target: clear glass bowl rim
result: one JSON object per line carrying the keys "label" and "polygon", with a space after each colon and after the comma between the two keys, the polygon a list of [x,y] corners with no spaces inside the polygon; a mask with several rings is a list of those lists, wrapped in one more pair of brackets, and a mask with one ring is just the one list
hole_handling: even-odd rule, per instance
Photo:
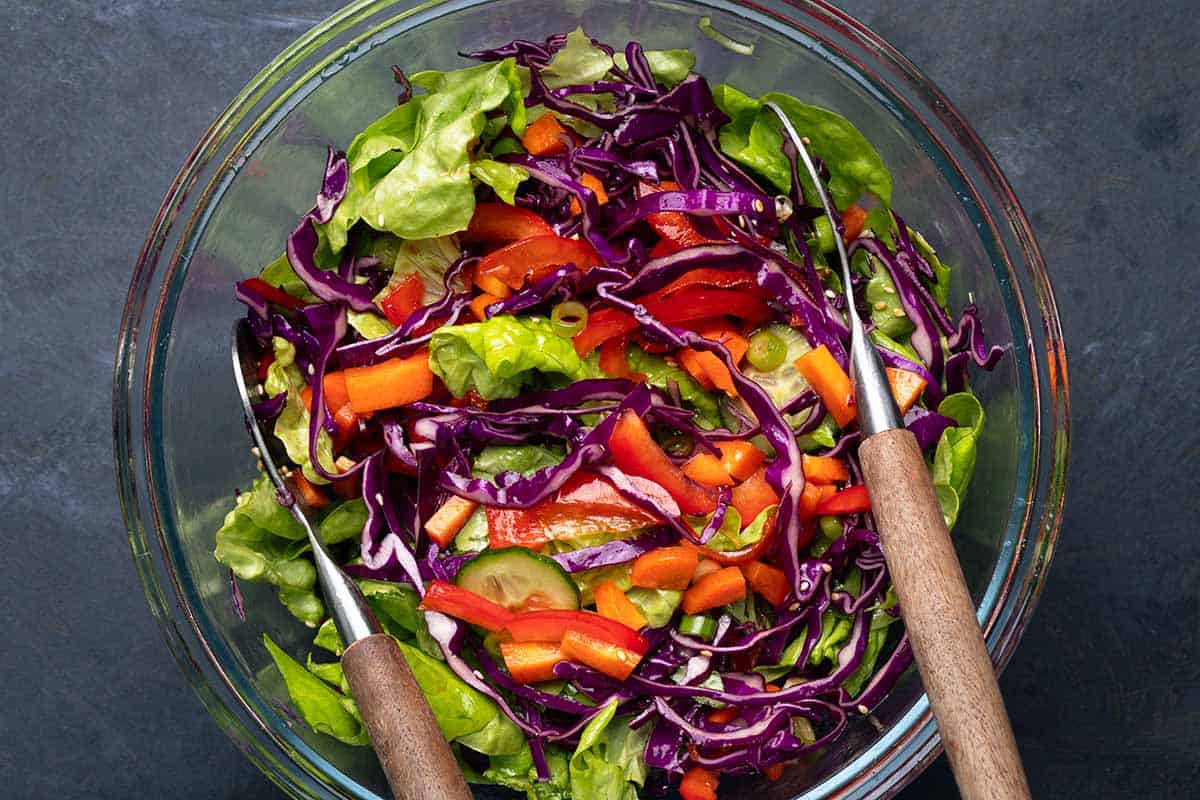
{"label": "clear glass bowl rim", "polygon": [[[388,0],[357,0],[326,19],[288,47],[247,84],[201,138],[169,188],[138,259],[122,316],[114,375],[113,416],[117,482],[129,542],[148,603],[175,658],[211,714],[255,764],[289,795],[302,798],[338,796],[322,758],[293,736],[280,734],[248,703],[211,648],[187,602],[170,555],[151,463],[150,395],[154,348],[178,263],[195,217],[184,215],[204,206],[216,183],[262,121],[278,111],[280,104],[346,48],[344,43],[328,55],[321,47],[343,32],[355,30],[392,5]],[[944,154],[954,150],[981,174],[975,183],[963,178],[972,191],[988,190],[998,213],[991,214],[989,203],[977,203],[1012,278],[1022,322],[1029,337],[1033,398],[1033,473],[1030,477],[1027,510],[999,599],[984,624],[993,659],[1000,669],[1007,663],[1041,593],[1059,532],[1069,447],[1069,399],[1065,347],[1048,273],[1028,222],[1012,190],[981,141],[945,97],[911,62],[857,20],[822,0],[780,0],[800,20],[747,0],[729,0],[729,5],[764,15],[815,38],[824,38],[805,23],[822,25],[853,42],[881,63],[865,64],[844,51],[838,53],[883,86],[902,85],[921,101],[919,111],[903,100],[907,113],[920,120]],[[798,797],[890,797],[913,779],[942,749],[925,697],[921,697],[896,725],[889,747],[880,742]],[[388,19],[389,23],[446,7],[449,11],[480,4],[480,0],[429,0]],[[187,223],[164,273],[158,267],[178,221]],[[140,337],[149,296],[160,283],[147,341]],[[195,191],[205,170],[218,163],[214,177],[201,193]],[[232,140],[251,112],[258,114],[245,135]],[[945,128],[942,136],[927,128],[925,113]],[[290,76],[295,76],[275,100],[268,95]],[[1031,325],[1027,304],[1036,306],[1040,325]],[[1015,255],[1003,242],[998,223],[1015,244]],[[872,66],[886,68],[891,84],[872,71]],[[961,162],[950,157],[961,177]],[[233,140],[230,153],[221,149]]]}

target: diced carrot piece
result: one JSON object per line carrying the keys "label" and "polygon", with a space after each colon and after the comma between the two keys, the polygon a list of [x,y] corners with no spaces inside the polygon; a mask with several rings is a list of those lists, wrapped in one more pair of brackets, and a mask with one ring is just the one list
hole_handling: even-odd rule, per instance
{"label": "diced carrot piece", "polygon": [[706,576],[686,590],[683,596],[682,605],[684,612],[688,614],[695,614],[718,607],[745,597],[746,591],[746,581],[740,569],[734,565],[721,569]]}
{"label": "diced carrot piece", "polygon": [[708,713],[705,718],[709,722],[717,724],[727,724],[735,719],[739,716],[740,710],[733,707],[726,707],[724,708],[716,709]]}
{"label": "diced carrot piece", "polygon": [[566,658],[593,668],[608,676],[618,680],[624,680],[629,677],[642,658],[633,651],[593,637],[576,630],[568,630],[562,638],[561,651]]}
{"label": "diced carrot piece", "polygon": [[[683,348],[677,355],[679,363],[689,375],[693,378],[706,390],[712,390],[714,387],[707,364],[708,359],[717,360],[716,357],[709,353],[700,352],[690,348]],[[708,356],[707,360],[703,357]]]}
{"label": "diced carrot piece", "polygon": [[851,379],[834,358],[824,344],[804,354],[794,364],[817,394],[835,420],[839,427],[844,428],[856,418]]}
{"label": "diced carrot piece", "polygon": [[452,494],[433,515],[426,521],[424,528],[432,541],[442,548],[448,547],[478,506],[476,502]]}
{"label": "diced carrot piece", "polygon": [[[608,196],[602,182],[598,178],[591,174],[585,172],[581,177],[580,182],[594,193],[599,205],[605,205],[608,201]],[[570,206],[570,210],[572,214],[581,214],[582,208],[577,198],[572,198]]]}
{"label": "diced carrot piece", "polygon": [[318,509],[327,506],[331,501],[324,491],[306,478],[300,470],[293,470],[290,474],[290,482],[292,487],[300,496],[302,503],[311,509]]}
{"label": "diced carrot piece", "polygon": [[699,558],[695,549],[680,546],[659,548],[643,554],[634,561],[631,574],[631,580],[634,586],[663,589],[682,590],[687,588],[697,567]]}
{"label": "diced carrot piece", "polygon": [[501,642],[499,646],[506,666],[513,679],[519,683],[525,684],[553,680],[557,677],[554,672],[554,667],[565,659],[558,644],[549,642]]}
{"label": "diced carrot piece", "polygon": [[428,364],[428,352],[424,350],[406,358],[394,358],[372,366],[345,369],[346,388],[353,411],[361,412],[387,409],[405,405],[425,398],[432,392],[434,375]]}
{"label": "diced carrot piece", "polygon": [[867,218],[867,212],[861,207],[857,205],[850,205],[842,214],[842,222],[844,230],[843,236],[846,243],[850,242],[861,234]]}
{"label": "diced carrot piece", "polygon": [[774,606],[782,604],[786,599],[789,589],[789,583],[785,574],[782,570],[759,561],[754,561],[740,566],[743,574],[750,587]]}
{"label": "diced carrot piece", "polygon": [[802,454],[802,468],[806,482],[821,484],[843,483],[850,479],[847,464],[841,459],[834,457],[815,456],[807,454]]}
{"label": "diced carrot piece", "polygon": [[693,766],[685,773],[679,788],[679,792],[683,800],[717,800],[718,774],[714,771],[697,766]]}
{"label": "diced carrot piece", "polygon": [[483,293],[474,298],[470,304],[470,309],[478,320],[482,321],[486,319],[485,310],[491,304],[498,302],[504,298],[487,293]]}
{"label": "diced carrot piece", "polygon": [[605,580],[593,589],[597,612],[602,616],[621,623],[635,630],[647,626],[647,620],[638,608],[616,584],[610,580]]}
{"label": "diced carrot piece", "polygon": [[731,486],[736,482],[723,463],[721,459],[709,453],[699,453],[691,458],[682,466],[682,470],[685,475],[699,483],[712,487]]}
{"label": "diced carrot piece", "polygon": [[721,463],[735,481],[745,481],[765,463],[766,455],[761,449],[748,441],[730,441],[720,442],[716,445],[721,452]]}
{"label": "diced carrot piece", "polygon": [[547,112],[531,123],[526,126],[525,133],[521,137],[521,143],[530,154],[538,156],[547,155],[558,155],[566,152],[566,142],[564,138],[567,134],[566,130],[551,113]]}
{"label": "diced carrot piece", "polygon": [[771,781],[778,781],[783,775],[785,765],[782,763],[776,763],[763,769],[763,774]]}
{"label": "diced carrot piece", "polygon": [[749,525],[765,509],[780,502],[778,496],[765,478],[765,470],[761,468],[746,480],[732,489],[731,504],[740,514],[743,526]]}
{"label": "diced carrot piece", "polygon": [[897,368],[887,367],[886,371],[893,396],[902,414],[906,413],[916,402],[926,387],[927,383],[925,379],[913,372]]}
{"label": "diced carrot piece", "polygon": [[512,291],[507,282],[500,274],[492,272],[485,272],[481,270],[477,270],[474,279],[474,283],[486,294],[494,297],[503,298],[511,296]]}

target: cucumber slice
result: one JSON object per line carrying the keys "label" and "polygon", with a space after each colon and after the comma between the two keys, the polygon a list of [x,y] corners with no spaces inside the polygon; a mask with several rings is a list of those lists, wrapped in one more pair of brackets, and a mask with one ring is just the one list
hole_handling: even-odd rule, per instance
{"label": "cucumber slice", "polygon": [[580,605],[579,591],[569,574],[554,560],[523,547],[510,547],[494,550],[486,550],[463,566],[456,577],[456,585],[484,597],[514,612],[535,609],[577,610]]}

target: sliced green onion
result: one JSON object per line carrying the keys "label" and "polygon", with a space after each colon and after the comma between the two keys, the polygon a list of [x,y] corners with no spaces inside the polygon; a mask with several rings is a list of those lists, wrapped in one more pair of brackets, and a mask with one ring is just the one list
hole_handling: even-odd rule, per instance
{"label": "sliced green onion", "polygon": [[715,635],[717,624],[715,620],[709,617],[701,615],[696,616],[684,615],[679,623],[679,630],[682,634],[707,641]]}
{"label": "sliced green onion", "polygon": [[568,301],[557,304],[552,310],[550,319],[553,330],[557,335],[567,338],[573,337],[586,327],[588,316],[588,310],[582,303],[575,301]]}
{"label": "sliced green onion", "polygon": [[823,252],[828,253],[833,252],[836,248],[836,241],[834,237],[834,232],[831,221],[828,216],[823,214],[814,219],[814,225],[819,249]]}
{"label": "sliced green onion", "polygon": [[778,368],[784,361],[787,355],[787,346],[780,337],[769,331],[764,330],[756,333],[750,338],[746,356],[752,366],[759,371],[768,372]]}
{"label": "sliced green onion", "polygon": [[699,21],[698,27],[702,33],[725,48],[742,55],[753,55],[755,44],[745,44],[737,41],[713,27],[710,16],[702,16]]}

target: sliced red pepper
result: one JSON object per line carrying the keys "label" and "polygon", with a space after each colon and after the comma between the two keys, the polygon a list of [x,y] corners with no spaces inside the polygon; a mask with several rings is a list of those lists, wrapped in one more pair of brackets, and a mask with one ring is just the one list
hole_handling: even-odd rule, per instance
{"label": "sliced red pepper", "polygon": [[599,368],[610,377],[631,379],[640,382],[644,382],[646,378],[645,374],[632,372],[629,367],[628,358],[629,339],[623,337],[609,339],[600,346]]}
{"label": "sliced red pepper", "polygon": [[585,327],[573,339],[573,344],[577,353],[581,358],[585,357],[603,343],[613,338],[624,337],[638,328],[638,324],[632,315],[615,308],[602,308],[589,314]]}
{"label": "sliced red pepper", "polygon": [[267,352],[259,362],[257,373],[257,378],[259,382],[265,382],[268,376],[269,368],[276,359],[273,352]]}
{"label": "sliced red pepper", "polygon": [[843,515],[870,511],[871,507],[868,492],[865,485],[857,485],[845,489],[822,501],[815,510],[816,515]]}
{"label": "sliced red pepper", "polygon": [[844,241],[848,244],[860,235],[864,227],[868,215],[865,209],[857,205],[849,205],[842,214],[842,223],[844,231],[843,235]]}
{"label": "sliced red pepper", "polygon": [[380,303],[380,307],[389,321],[394,325],[401,326],[412,312],[422,307],[425,288],[421,276],[416,273],[412,273],[400,281],[383,299]]}
{"label": "sliced red pepper", "polygon": [[[663,211],[647,215],[645,221],[663,241],[669,243],[670,253],[692,246],[706,243],[710,241],[698,231],[687,214],[676,211]],[[638,198],[665,191],[678,191],[681,187],[676,183],[669,181],[662,181],[656,186],[643,182],[638,182]]]}
{"label": "sliced red pepper", "polygon": [[585,272],[592,267],[600,265],[602,261],[592,246],[584,240],[566,238],[551,234],[531,237],[506,246],[487,255],[477,266],[476,283],[482,275],[496,277],[512,289],[519,289],[527,282],[535,281],[549,274],[559,266],[570,263]]}
{"label": "sliced red pepper", "polygon": [[515,615],[504,627],[514,641],[521,642],[535,641],[548,642],[560,642],[568,631],[577,631],[595,639],[613,644],[643,656],[648,648],[648,642],[634,630],[623,624],[591,612],[556,610],[534,610]]}
{"label": "sliced red pepper", "polygon": [[655,292],[653,296],[663,300],[686,288],[697,286],[713,288],[749,290],[753,293],[765,297],[766,293],[759,287],[752,273],[740,270],[726,270],[708,267],[703,267],[690,270],[671,283]]}
{"label": "sliced red pepper", "polygon": [[508,243],[537,236],[555,235],[552,227],[536,213],[528,209],[503,203],[479,203],[466,230],[459,237],[465,242]]}
{"label": "sliced red pepper", "polygon": [[514,614],[501,606],[477,594],[440,580],[434,580],[430,584],[421,603],[421,608],[440,612],[494,632],[502,630],[515,618]]}
{"label": "sliced red pepper", "polygon": [[305,301],[289,294],[282,290],[267,283],[259,278],[250,278],[240,282],[243,286],[258,294],[270,303],[292,309],[299,309],[306,305]]}
{"label": "sliced red pepper", "polygon": [[[485,512],[487,517],[490,547],[497,548],[517,545],[539,550],[550,540],[565,540],[595,533],[625,533],[658,524],[661,520],[627,500],[608,480],[592,472],[581,470],[571,476],[555,494],[529,508],[517,509],[488,507]],[[670,501],[669,495],[662,491],[657,499]]]}
{"label": "sliced red pepper", "polygon": [[644,478],[658,484],[674,498],[683,514],[703,514],[712,512],[716,508],[717,492],[710,487],[704,486],[689,478],[675,465],[653,438],[643,420],[630,410],[625,410],[618,420],[609,441],[610,452],[616,465],[628,474]]}

